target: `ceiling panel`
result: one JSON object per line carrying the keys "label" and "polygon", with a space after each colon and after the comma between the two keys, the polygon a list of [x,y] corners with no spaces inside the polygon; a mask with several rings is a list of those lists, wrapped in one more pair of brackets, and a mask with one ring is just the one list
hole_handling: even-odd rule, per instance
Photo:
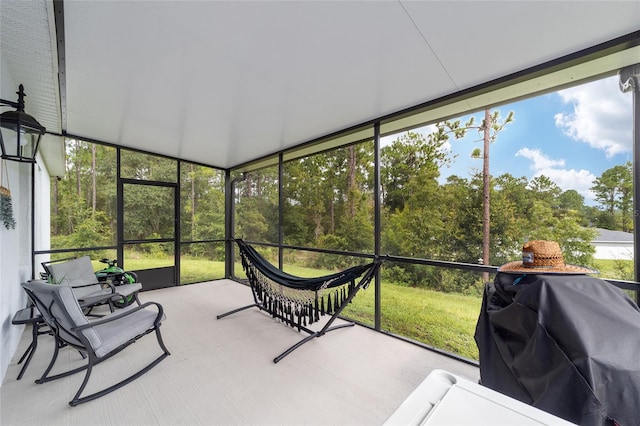
{"label": "ceiling panel", "polygon": [[427,99],[414,82],[427,80],[443,93],[456,89],[398,2],[158,2],[152,6],[147,2],[65,2],[68,117],[67,132],[224,167],[228,167],[411,105]]}
{"label": "ceiling panel", "polygon": [[635,31],[640,28],[640,2],[607,1],[457,1],[453,2],[407,2],[403,3],[456,85],[460,90],[487,82],[555,59]]}
{"label": "ceiling panel", "polygon": [[[450,95],[640,30],[640,1],[213,1],[122,1],[64,1],[64,91],[67,99],[52,128],[96,140],[227,168],[360,124]],[[12,52],[28,48],[21,34],[33,30],[19,28],[14,22],[33,20],[32,26],[43,27],[42,18],[6,5],[19,3],[52,6],[51,0],[30,0],[26,2],[0,2],[4,35],[9,27],[11,41],[1,43],[3,67],[10,61],[10,70],[19,70]],[[39,47],[55,57],[55,43],[41,41]],[[27,68],[38,59],[31,57],[20,67]],[[31,107],[53,109],[42,101]],[[55,66],[46,77],[55,82]],[[55,26],[50,12],[48,29]]]}

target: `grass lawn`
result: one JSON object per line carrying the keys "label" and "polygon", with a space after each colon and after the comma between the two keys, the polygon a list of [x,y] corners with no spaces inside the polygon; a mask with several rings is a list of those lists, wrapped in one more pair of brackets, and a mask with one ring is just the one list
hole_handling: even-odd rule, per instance
{"label": "grass lawn", "polygon": [[[482,301],[481,297],[470,296],[409,287],[383,282],[381,292],[381,329],[472,359],[478,360],[478,350],[473,337]],[[374,310],[374,290],[372,285],[368,290],[361,290],[344,312],[345,316],[373,326]]]}
{"label": "grass lawn", "polygon": [[598,270],[601,273],[597,277],[604,279],[610,278],[610,279],[633,280],[633,260],[608,260],[596,259],[594,263],[594,268]]}

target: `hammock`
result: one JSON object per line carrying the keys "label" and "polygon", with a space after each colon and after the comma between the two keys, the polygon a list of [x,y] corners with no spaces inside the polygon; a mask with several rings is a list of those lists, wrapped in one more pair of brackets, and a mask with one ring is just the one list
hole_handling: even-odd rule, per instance
{"label": "hammock", "polygon": [[[382,262],[378,260],[367,264],[352,267],[336,273],[318,277],[308,278],[295,276],[282,271],[270,263],[251,246],[240,239],[236,239],[240,252],[242,264],[252,290],[254,303],[217,316],[218,319],[249,308],[256,307],[270,314],[273,318],[277,318],[287,325],[310,334],[306,338],[291,347],[273,360],[276,363],[300,346],[315,337],[319,337],[332,330],[355,325],[354,322],[331,327],[333,322],[352,299],[360,288],[367,288]],[[320,320],[322,315],[331,315],[330,319],[320,331],[312,331],[306,326]]]}

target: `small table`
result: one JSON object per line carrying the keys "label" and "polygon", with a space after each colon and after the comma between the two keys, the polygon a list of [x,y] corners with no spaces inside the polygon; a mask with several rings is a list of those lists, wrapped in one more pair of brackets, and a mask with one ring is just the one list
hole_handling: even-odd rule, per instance
{"label": "small table", "polygon": [[37,342],[39,334],[48,334],[48,331],[41,331],[41,327],[45,329],[46,325],[40,313],[37,308],[32,306],[19,310],[14,316],[12,320],[12,324],[17,325],[32,325],[32,341],[19,360],[18,364],[22,363],[26,357],[26,361],[22,367],[18,376],[17,380],[21,379],[32,358],[37,346]]}

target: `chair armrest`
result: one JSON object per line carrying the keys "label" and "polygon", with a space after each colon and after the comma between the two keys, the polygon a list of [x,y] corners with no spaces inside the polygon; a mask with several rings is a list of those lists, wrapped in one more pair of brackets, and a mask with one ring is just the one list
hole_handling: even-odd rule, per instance
{"label": "chair armrest", "polygon": [[[115,296],[112,291],[111,293],[107,293],[101,296],[94,296],[82,298],[78,299],[79,305],[80,303],[81,308],[88,308],[101,303],[106,303]],[[86,301],[83,304],[82,301]]]}
{"label": "chair armrest", "polygon": [[72,289],[75,288],[79,288],[88,287],[92,286],[99,285],[103,286],[106,285],[111,289],[111,293],[115,293],[115,286],[111,283],[104,281],[106,282],[98,282],[100,281],[92,283],[84,284],[73,285],[69,285]]}
{"label": "chair armrest", "polygon": [[90,322],[90,323],[75,327],[71,328],[72,331],[80,331],[123,318],[149,306],[154,305],[158,308],[158,313],[154,322],[154,325],[157,327],[160,323],[162,319],[163,315],[163,306],[156,302],[146,302],[146,303],[131,309],[125,311],[116,315],[109,315],[99,320]]}

